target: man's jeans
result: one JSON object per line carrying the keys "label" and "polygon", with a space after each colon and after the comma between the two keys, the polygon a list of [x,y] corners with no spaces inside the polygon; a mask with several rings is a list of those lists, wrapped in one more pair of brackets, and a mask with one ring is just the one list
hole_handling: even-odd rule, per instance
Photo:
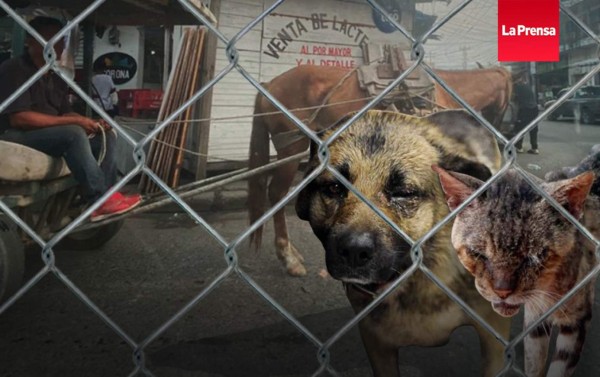
{"label": "man's jeans", "polygon": [[103,140],[102,134],[98,134],[89,139],[83,128],[75,125],[66,125],[29,130],[10,129],[0,135],[1,140],[22,144],[45,153],[54,157],[63,157],[75,178],[82,186],[85,199],[91,202],[97,199],[112,186],[116,183],[117,175],[115,150],[116,138],[113,132],[106,132],[106,155],[100,167],[96,159],[102,150]]}

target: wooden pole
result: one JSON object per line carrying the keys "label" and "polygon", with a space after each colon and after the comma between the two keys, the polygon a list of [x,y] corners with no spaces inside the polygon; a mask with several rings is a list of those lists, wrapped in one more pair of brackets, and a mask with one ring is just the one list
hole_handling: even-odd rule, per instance
{"label": "wooden pole", "polygon": [[164,50],[163,63],[163,81],[162,86],[164,90],[169,84],[169,77],[171,76],[166,73],[170,72],[171,60],[172,55],[173,37],[173,25],[164,25],[164,45],[163,52]]}
{"label": "wooden pole", "polygon": [[[195,149],[198,154],[196,161],[195,179],[200,180],[205,178],[207,174],[207,159],[208,152],[211,121],[201,121],[193,130],[192,139],[193,137],[193,143],[197,145]],[[199,83],[200,87],[204,86],[214,77],[215,71],[217,44],[218,40],[214,33],[207,31],[205,36],[206,40],[201,65],[200,78]],[[199,100],[199,105],[195,107],[194,116],[195,119],[210,119],[213,99],[213,90],[209,89]],[[210,10],[219,20],[221,8],[221,0],[211,0],[210,5]]]}
{"label": "wooden pole", "polygon": [[[185,148],[189,124],[195,103],[186,109],[184,120],[185,121],[181,126],[179,143],[176,151],[175,161],[171,183],[171,187],[176,188],[179,183],[180,173],[184,157],[183,148]],[[195,46],[195,52],[192,64],[192,77],[190,81],[190,85],[186,100],[190,98],[195,94],[197,87],[201,59],[203,51],[206,28],[200,28],[197,32],[197,42]]]}
{"label": "wooden pole", "polygon": [[[92,98],[91,81],[93,74],[93,65],[94,43],[94,29],[95,27],[93,22],[88,20],[83,23],[83,63],[84,73],[83,90]],[[88,118],[92,116],[92,110],[90,106],[86,104],[86,110],[85,114]]]}
{"label": "wooden pole", "polygon": [[[187,32],[186,49],[183,54],[181,68],[178,74],[177,86],[173,96],[172,108],[170,109],[170,113],[177,109],[184,101],[190,83],[188,74],[191,67],[191,61],[190,57],[193,56],[193,52],[195,44],[196,34],[194,29],[190,28],[186,30]],[[161,164],[158,168],[158,171],[162,180],[172,187],[170,177],[172,173],[174,160],[179,137],[179,131],[181,127],[180,121],[184,119],[185,112],[176,118],[177,122],[170,124],[165,140],[168,145],[166,146]]]}
{"label": "wooden pole", "polygon": [[[171,73],[168,86],[164,93],[163,98],[159,112],[158,119],[160,121],[164,120],[172,111],[175,94],[179,85],[179,78],[182,72],[183,56],[188,48],[187,44],[189,40],[189,30],[185,28],[180,43],[179,52],[175,66]],[[160,177],[159,171],[164,159],[165,151],[168,147],[164,143],[168,142],[168,137],[169,130],[172,124],[168,124],[162,131],[157,134],[156,139],[152,141],[149,156],[148,166]],[[146,188],[146,192],[155,192],[158,188],[153,181],[148,181]]]}
{"label": "wooden pole", "polygon": [[[167,110],[167,104],[170,98],[170,92],[172,91],[173,83],[179,60],[179,56],[182,51],[184,40],[182,35],[178,43],[178,50],[172,70],[169,71],[168,79],[166,85],[163,89],[163,97],[157,118],[157,122],[163,121]],[[156,140],[161,140],[161,135],[165,132],[162,131],[156,135],[156,139],[151,141],[146,164],[149,168],[153,167],[157,158],[157,149],[159,145]],[[147,176],[143,174],[139,183],[139,187],[142,192],[149,192],[152,185],[153,181],[149,180]]]}

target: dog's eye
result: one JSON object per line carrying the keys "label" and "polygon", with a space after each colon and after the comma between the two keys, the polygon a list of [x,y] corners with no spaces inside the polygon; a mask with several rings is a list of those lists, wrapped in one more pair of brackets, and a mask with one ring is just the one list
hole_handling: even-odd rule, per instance
{"label": "dog's eye", "polygon": [[323,190],[325,194],[331,197],[336,197],[340,196],[344,193],[345,189],[341,184],[337,183],[331,183],[327,185],[326,185]]}
{"label": "dog's eye", "polygon": [[399,187],[395,188],[390,188],[385,191],[390,198],[395,199],[412,198],[417,196],[419,195],[418,191],[409,189],[410,188],[402,187]]}

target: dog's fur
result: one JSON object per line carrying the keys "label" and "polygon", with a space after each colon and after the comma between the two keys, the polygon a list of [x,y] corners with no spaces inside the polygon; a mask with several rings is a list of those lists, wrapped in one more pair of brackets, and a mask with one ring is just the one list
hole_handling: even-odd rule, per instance
{"label": "dog's fur", "polygon": [[[344,131],[330,146],[330,164],[413,240],[419,239],[448,213],[443,193],[436,175],[431,168],[432,164],[486,179],[499,168],[501,159],[497,144],[490,133],[466,112],[454,110],[436,113],[423,119],[390,112],[370,111]],[[325,170],[299,194],[295,209],[300,218],[308,221],[325,248],[327,268],[332,277],[344,282],[348,299],[356,312],[361,310],[412,264],[409,244],[362,201],[338,182],[331,173]],[[360,322],[359,329],[375,375],[381,377],[398,376],[397,347],[409,345],[434,346],[446,343],[453,330],[462,325],[474,325],[480,337],[485,376],[492,376],[501,370],[503,363],[503,349],[501,343],[474,321],[424,274],[419,270],[400,285]],[[497,315],[475,290],[471,276],[461,266],[450,243],[450,226],[445,226],[423,245],[423,264],[503,336],[508,337],[509,321]],[[316,145],[312,145],[309,173],[319,165]],[[335,128],[322,135],[326,140]],[[347,117],[337,124],[343,124]]]}

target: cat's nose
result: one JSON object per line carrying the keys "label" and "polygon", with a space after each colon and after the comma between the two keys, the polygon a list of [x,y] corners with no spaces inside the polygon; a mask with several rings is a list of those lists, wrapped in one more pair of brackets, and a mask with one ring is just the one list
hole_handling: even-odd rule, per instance
{"label": "cat's nose", "polygon": [[493,285],[492,290],[502,299],[504,299],[511,295],[516,289],[517,281],[515,274],[511,271],[507,271],[502,269],[499,269],[493,272]]}
{"label": "cat's nose", "polygon": [[498,297],[502,298],[500,299],[505,299],[513,293],[513,290],[511,289],[496,289],[495,287],[494,291]]}

